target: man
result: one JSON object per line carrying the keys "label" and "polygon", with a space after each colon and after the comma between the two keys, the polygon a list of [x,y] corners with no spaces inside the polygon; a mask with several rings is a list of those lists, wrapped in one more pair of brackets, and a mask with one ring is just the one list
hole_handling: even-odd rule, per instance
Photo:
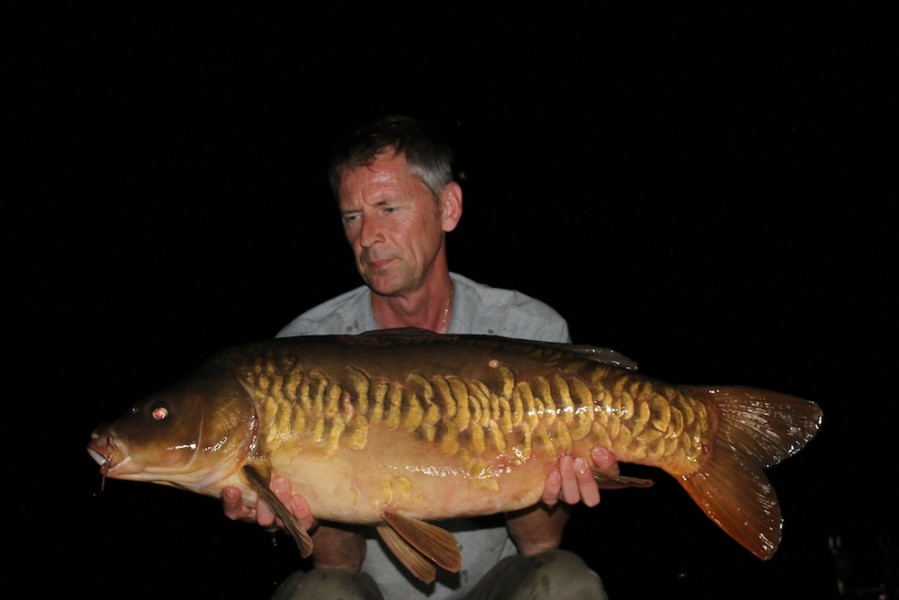
{"label": "man", "polygon": [[[357,333],[384,328],[417,327],[440,333],[478,333],[555,342],[571,342],[566,321],[550,306],[516,291],[493,288],[448,271],[446,234],[454,230],[462,216],[462,190],[452,177],[452,151],[412,118],[388,116],[358,131],[334,157],[329,172],[330,185],[337,199],[345,233],[365,284],[303,313],[280,331],[278,336]],[[582,501],[591,507],[599,502],[598,487],[584,458],[562,457],[558,469],[547,477],[542,504],[512,514],[440,523],[455,534],[461,547],[463,572],[426,587],[396,565],[377,539],[363,529],[316,521],[303,497],[292,495],[285,479],[273,478],[272,488],[313,536],[313,572],[292,574],[274,593],[277,600],[305,597],[412,598],[515,598],[517,592],[528,598],[606,598],[600,579],[578,556],[558,549],[572,504]],[[262,501],[254,508],[243,507],[235,487],[223,490],[224,513],[232,519],[253,520],[264,526],[277,525],[273,512]],[[618,465],[608,451],[594,447],[592,457],[598,468],[617,474]]]}

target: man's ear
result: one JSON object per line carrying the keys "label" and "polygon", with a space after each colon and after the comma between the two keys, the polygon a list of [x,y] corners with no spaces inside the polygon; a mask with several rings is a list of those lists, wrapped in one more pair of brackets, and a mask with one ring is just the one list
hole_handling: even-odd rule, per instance
{"label": "man's ear", "polygon": [[462,190],[460,185],[456,182],[450,182],[444,189],[441,195],[442,215],[441,215],[443,232],[450,232],[455,229],[462,215]]}

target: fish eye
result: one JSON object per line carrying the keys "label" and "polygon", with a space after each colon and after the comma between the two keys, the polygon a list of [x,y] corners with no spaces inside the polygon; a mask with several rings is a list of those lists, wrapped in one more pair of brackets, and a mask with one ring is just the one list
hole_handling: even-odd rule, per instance
{"label": "fish eye", "polygon": [[151,414],[152,418],[157,421],[161,421],[166,419],[168,415],[168,411],[167,407],[163,406],[157,406],[151,409]]}

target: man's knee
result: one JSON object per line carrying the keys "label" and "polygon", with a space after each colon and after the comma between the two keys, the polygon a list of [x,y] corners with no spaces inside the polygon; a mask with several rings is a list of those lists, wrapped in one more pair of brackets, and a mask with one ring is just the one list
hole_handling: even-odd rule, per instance
{"label": "man's knee", "polygon": [[607,600],[607,596],[599,576],[576,554],[563,550],[553,550],[530,556],[515,555],[504,559],[482,579],[467,598],[471,600],[482,600],[500,597],[511,599],[547,599]]}
{"label": "man's knee", "polygon": [[276,589],[270,600],[296,600],[312,598],[343,598],[361,600],[383,600],[383,596],[378,589],[374,581],[368,574],[337,570],[312,570],[307,572],[299,571],[292,574],[283,581]]}
{"label": "man's knee", "polygon": [[536,584],[541,592],[545,592],[545,598],[578,598],[602,600],[608,600],[600,577],[577,555],[567,550],[554,550],[526,557],[533,567]]}

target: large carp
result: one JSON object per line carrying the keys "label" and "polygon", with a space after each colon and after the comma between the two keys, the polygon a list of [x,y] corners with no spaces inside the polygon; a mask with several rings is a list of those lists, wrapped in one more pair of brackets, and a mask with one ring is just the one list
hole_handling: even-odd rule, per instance
{"label": "large carp", "polygon": [[[355,336],[310,336],[272,339],[223,351],[184,379],[136,403],[121,418],[94,431],[87,449],[105,477],[159,483],[218,498],[224,486],[238,486],[248,506],[262,494],[289,528],[305,557],[313,551],[311,539],[266,486],[273,474],[285,476],[318,518],[337,522],[374,525],[392,551],[423,582],[435,579],[436,565],[456,572],[462,565],[454,536],[431,522],[449,518],[508,512],[540,501],[546,476],[562,454],[588,455],[592,445],[608,447],[621,462],[657,467],[675,477],[704,512],[728,534],[762,560],[773,556],[781,540],[782,517],[774,489],[763,471],[803,448],[817,433],[823,413],[816,403],[774,391],[753,388],[674,385],[642,375],[620,355],[602,348],[475,335],[442,335],[406,330],[374,332]],[[611,480],[594,473],[605,488],[650,483],[623,477]]]}

